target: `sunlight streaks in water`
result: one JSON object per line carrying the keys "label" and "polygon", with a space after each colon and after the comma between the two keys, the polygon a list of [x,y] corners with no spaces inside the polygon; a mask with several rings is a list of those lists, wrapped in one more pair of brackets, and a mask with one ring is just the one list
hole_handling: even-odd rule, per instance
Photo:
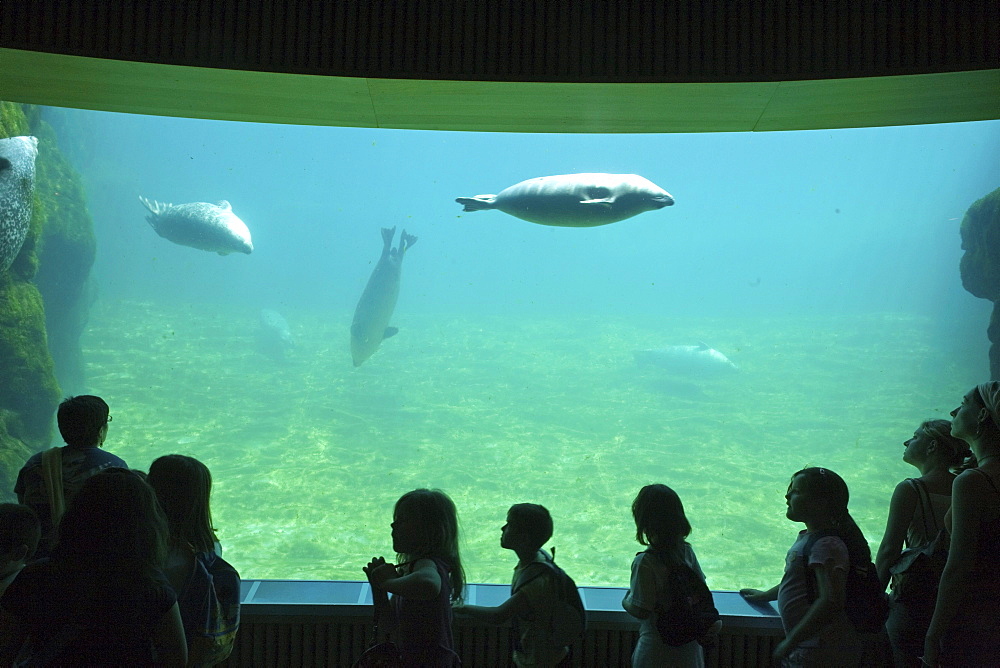
{"label": "sunlight streaks in water", "polygon": [[[738,329],[729,321],[672,321],[650,328],[619,318],[508,319],[418,315],[359,370],[350,366],[345,313],[287,312],[298,346],[284,363],[257,356],[249,332],[256,313],[121,302],[97,305],[83,343],[93,390],[107,398],[117,419],[107,447],[139,469],[172,450],[198,457],[208,465],[216,482],[212,509],[227,556],[249,578],[361,579],[360,566],[373,554],[391,555],[391,507],[401,493],[422,486],[441,487],[457,502],[464,534],[463,553],[470,582],[507,582],[514,559],[498,547],[506,507],[516,502],[537,501],[552,510],[560,562],[580,583],[624,586],[636,550],[629,506],[639,487],[664,481],[679,491],[694,529],[691,538],[714,589],[770,585],[780,577],[783,555],[799,527],[784,519],[784,493],[790,473],[813,463],[841,472],[853,490],[851,508],[870,541],[878,543],[892,486],[909,473],[897,446],[937,404],[960,394],[968,378],[926,374],[929,363],[914,364],[914,355],[935,356],[926,339],[930,322],[897,314],[745,320]],[[694,328],[734,354],[743,372],[724,379],[678,381],[634,366],[630,351],[679,338]],[[934,396],[920,388],[936,382]]]}

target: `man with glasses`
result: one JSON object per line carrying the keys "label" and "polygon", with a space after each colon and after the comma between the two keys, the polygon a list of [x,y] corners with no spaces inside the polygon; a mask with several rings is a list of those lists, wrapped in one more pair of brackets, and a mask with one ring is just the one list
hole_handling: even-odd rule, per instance
{"label": "man with glasses", "polygon": [[37,557],[47,556],[55,541],[54,531],[67,501],[79,490],[85,480],[101,470],[111,467],[129,468],[124,460],[102,449],[112,419],[107,402],[93,394],[65,398],[58,408],[57,421],[60,433],[66,443],[65,447],[54,448],[32,455],[20,471],[14,489],[19,502],[30,507],[37,513],[42,525],[42,539],[36,553]]}

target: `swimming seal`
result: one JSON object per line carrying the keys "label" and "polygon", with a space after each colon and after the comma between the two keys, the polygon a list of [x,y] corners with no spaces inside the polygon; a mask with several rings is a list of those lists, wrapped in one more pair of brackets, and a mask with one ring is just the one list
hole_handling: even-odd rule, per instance
{"label": "swimming seal", "polygon": [[593,227],[621,221],[641,213],[673,205],[675,201],[670,194],[644,177],[633,174],[582,173],[533,178],[511,186],[496,194],[456,198],[467,212],[491,209],[496,209],[521,219],[542,225],[573,227]]}
{"label": "swimming seal", "polygon": [[0,272],[6,271],[19,253],[26,237],[31,219],[38,140],[31,135],[0,139]]}

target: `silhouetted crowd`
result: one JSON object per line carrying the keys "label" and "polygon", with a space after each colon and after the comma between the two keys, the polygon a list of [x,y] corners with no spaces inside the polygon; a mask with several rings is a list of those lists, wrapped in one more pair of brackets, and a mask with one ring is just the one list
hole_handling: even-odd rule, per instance
{"label": "silhouetted crowd", "polygon": [[[64,400],[56,417],[65,446],[35,454],[21,468],[14,490],[20,503],[0,506],[0,663],[23,665],[214,665],[229,656],[239,624],[239,575],[222,555],[210,512],[211,474],[201,461],[179,454],[155,459],[147,473],[129,469],[124,460],[102,449],[112,419],[105,401],[86,394]],[[925,420],[906,441],[902,458],[921,475],[901,481],[892,494],[883,539],[873,561],[868,543],[849,511],[847,482],[829,468],[809,467],[792,474],[785,497],[787,519],[805,525],[788,551],[782,581],[768,590],[744,589],[740,592],[751,605],[776,604],[785,632],[772,657],[783,666],[1000,666],[1000,566],[1000,382],[992,381],[972,388],[947,420]],[[372,589],[377,640],[355,665],[459,666],[452,630],[453,614],[496,625],[511,624],[515,666],[573,666],[572,648],[584,631],[587,619],[574,582],[555,562],[555,549],[543,549],[554,533],[550,511],[535,503],[510,506],[500,532],[500,546],[517,554],[509,598],[496,607],[464,604],[465,575],[459,552],[458,512],[452,499],[439,489],[417,489],[402,495],[394,506],[391,533],[397,564],[375,556],[363,568]],[[698,601],[706,579],[688,537],[692,529],[678,494],[664,484],[644,485],[631,505],[638,543],[646,548],[635,556],[623,609],[639,621],[639,639],[632,656],[633,667],[704,666],[704,648],[714,643],[723,625],[711,601]]]}

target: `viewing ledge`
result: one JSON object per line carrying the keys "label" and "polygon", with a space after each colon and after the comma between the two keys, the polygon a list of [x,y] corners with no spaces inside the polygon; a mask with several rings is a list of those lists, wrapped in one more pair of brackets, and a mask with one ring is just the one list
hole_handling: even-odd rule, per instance
{"label": "viewing ledge", "polygon": [[[369,583],[364,581],[247,580],[243,580],[241,595],[242,616],[272,615],[358,617],[369,619],[372,615],[372,595]],[[781,631],[780,617],[772,605],[750,605],[735,591],[713,591],[713,598],[726,626]],[[588,624],[608,624],[638,628],[638,621],[622,610],[621,601],[627,590],[613,587],[578,587],[579,591],[588,615]],[[473,605],[498,606],[510,596],[510,585],[492,584],[471,584],[466,587],[465,602]]]}

